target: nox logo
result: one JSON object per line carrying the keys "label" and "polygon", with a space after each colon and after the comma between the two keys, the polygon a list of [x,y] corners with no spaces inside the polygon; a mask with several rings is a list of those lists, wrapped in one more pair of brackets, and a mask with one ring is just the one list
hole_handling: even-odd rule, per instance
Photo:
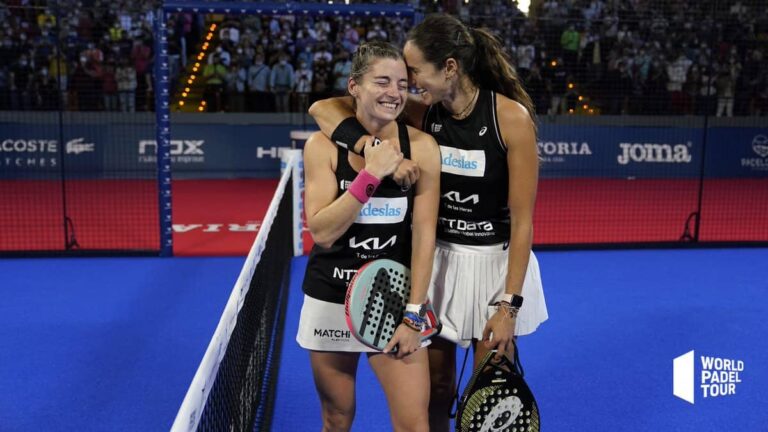
{"label": "nox logo", "polygon": [[479,203],[479,194],[475,194],[467,196],[462,198],[458,191],[450,191],[442,196],[449,201],[455,202],[463,204],[470,202],[475,205]]}
{"label": "nox logo", "polygon": [[65,146],[67,154],[78,154],[86,152],[95,152],[95,143],[84,143],[84,138],[81,137],[68,141]]}
{"label": "nox logo", "polygon": [[351,237],[349,241],[349,246],[354,249],[361,248],[365,250],[380,250],[385,248],[389,246],[393,246],[397,240],[397,235],[393,235],[393,236],[382,244],[379,237],[374,237],[363,240],[358,242],[355,237]]}
{"label": "nox logo", "polygon": [[696,386],[700,387],[702,398],[709,398],[736,395],[736,385],[742,382],[740,374],[744,371],[744,361],[708,356],[700,356],[700,379],[696,380],[695,354],[693,350],[673,359],[673,395],[694,405],[695,401]]}
{"label": "nox logo", "polygon": [[692,159],[689,149],[692,145],[690,141],[686,144],[678,144],[672,145],[668,144],[646,143],[620,143],[619,146],[623,153],[617,157],[618,164],[625,165],[630,162],[647,163],[690,163]]}
{"label": "nox logo", "polygon": [[[177,156],[178,155],[205,155],[202,147],[204,143],[204,140],[170,140],[171,151],[171,155]],[[153,154],[157,154],[157,144],[155,140],[141,140],[139,143],[139,154],[144,155],[148,153]]]}

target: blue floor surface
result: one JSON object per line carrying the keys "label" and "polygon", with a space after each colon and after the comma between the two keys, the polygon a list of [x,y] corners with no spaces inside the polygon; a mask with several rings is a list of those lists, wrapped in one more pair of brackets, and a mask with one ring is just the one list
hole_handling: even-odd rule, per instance
{"label": "blue floor surface", "polygon": [[63,259],[1,259],[0,312],[0,431],[164,431],[169,429],[213,333],[243,262],[243,258],[131,258]]}
{"label": "blue floor surface", "polygon": [[[764,318],[768,309],[768,249],[715,249],[569,252],[538,253],[551,318],[535,333],[519,340],[527,379],[539,401],[544,431],[767,431],[768,407],[762,392],[768,385],[768,325]],[[74,259],[0,259],[0,431],[168,431],[204,352],[243,263],[243,258],[82,258]],[[320,411],[306,353],[294,341],[302,297],[300,287],[306,258],[294,259],[272,431],[320,431]],[[694,405],[672,395],[672,360],[691,350],[700,355],[742,360],[745,365],[733,396],[703,399],[698,388]],[[366,361],[361,359],[354,431],[388,431],[392,429],[383,395]]]}
{"label": "blue floor surface", "polygon": [[[543,431],[768,431],[768,404],[763,394],[768,382],[768,324],[765,319],[768,308],[768,249],[713,249],[709,250],[663,250],[547,252],[538,253],[550,317],[535,334],[521,338],[519,343],[527,380],[539,401]],[[317,431],[321,429],[319,402],[314,389],[307,353],[296,345],[295,338],[302,297],[300,285],[306,258],[295,260],[273,425],[273,431]],[[673,396],[672,359],[694,349],[699,380],[701,356],[713,356],[745,361],[735,395],[704,399],[698,386],[694,405]],[[366,361],[361,359],[357,390],[358,408],[352,431],[390,431],[391,426],[384,396]]]}

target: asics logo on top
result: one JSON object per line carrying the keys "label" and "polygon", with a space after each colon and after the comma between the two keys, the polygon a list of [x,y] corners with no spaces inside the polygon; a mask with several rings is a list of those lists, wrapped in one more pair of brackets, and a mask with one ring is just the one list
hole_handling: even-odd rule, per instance
{"label": "asics logo on top", "polygon": [[488,128],[485,126],[484,126],[480,129],[479,134],[479,136],[483,136],[487,131]]}

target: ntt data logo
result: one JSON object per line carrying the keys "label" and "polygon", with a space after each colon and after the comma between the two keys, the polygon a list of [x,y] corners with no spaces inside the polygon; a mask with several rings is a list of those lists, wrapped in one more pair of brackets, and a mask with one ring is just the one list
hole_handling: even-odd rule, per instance
{"label": "ntt data logo", "polygon": [[736,395],[738,386],[741,382],[741,375],[744,370],[744,361],[740,360],[706,356],[699,356],[699,362],[698,374],[695,366],[696,356],[693,350],[678,357],[673,360],[673,395],[694,405],[697,392],[704,399]]}

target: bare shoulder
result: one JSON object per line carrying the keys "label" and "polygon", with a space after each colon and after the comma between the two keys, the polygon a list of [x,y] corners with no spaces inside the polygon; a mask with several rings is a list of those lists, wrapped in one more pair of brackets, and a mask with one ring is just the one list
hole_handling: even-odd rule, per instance
{"label": "bare shoulder", "polygon": [[411,144],[411,149],[415,161],[420,162],[424,160],[434,159],[439,160],[439,148],[434,138],[430,135],[418,129],[411,126],[407,126],[408,133]]}
{"label": "bare shoulder", "polygon": [[533,121],[528,111],[522,104],[503,95],[496,92],[497,108],[497,114],[502,123],[507,122],[513,122],[517,124],[533,124]]}
{"label": "bare shoulder", "polygon": [[497,116],[499,120],[499,129],[505,144],[508,147],[517,143],[522,137],[524,141],[531,136],[535,139],[535,127],[534,122],[529,112],[522,104],[503,95],[497,93]]}
{"label": "bare shoulder", "polygon": [[320,164],[330,163],[335,171],[336,157],[335,145],[320,131],[310,134],[305,143],[303,153],[305,166],[310,165],[316,166]]}
{"label": "bare shoulder", "polygon": [[311,134],[307,139],[305,143],[304,150],[305,152],[309,151],[314,153],[315,152],[322,152],[331,149],[334,145],[329,138],[324,135],[320,130]]}

